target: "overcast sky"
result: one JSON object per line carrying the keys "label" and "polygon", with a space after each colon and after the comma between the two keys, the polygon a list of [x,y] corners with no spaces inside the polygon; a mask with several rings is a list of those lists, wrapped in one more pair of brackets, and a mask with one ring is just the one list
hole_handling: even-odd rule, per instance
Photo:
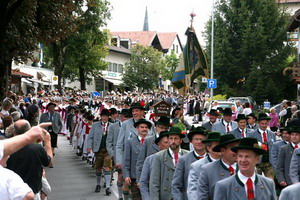
{"label": "overcast sky", "polygon": [[148,8],[149,31],[168,32],[177,32],[182,42],[185,44],[186,38],[184,34],[186,29],[190,24],[190,14],[193,10],[196,15],[193,25],[196,30],[199,39],[202,46],[203,42],[202,34],[205,24],[211,15],[212,5],[212,0],[109,0],[113,6],[112,15],[112,19],[108,23],[108,27],[112,32],[119,31],[142,31],[143,27],[146,5]]}

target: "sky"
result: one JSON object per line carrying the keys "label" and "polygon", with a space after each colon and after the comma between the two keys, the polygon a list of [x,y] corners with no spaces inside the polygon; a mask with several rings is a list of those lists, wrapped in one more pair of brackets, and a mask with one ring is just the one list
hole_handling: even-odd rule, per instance
{"label": "sky", "polygon": [[193,25],[195,29],[201,45],[205,45],[202,33],[205,29],[205,24],[209,19],[211,15],[213,0],[109,0],[113,8],[111,12],[112,19],[108,21],[107,27],[111,32],[124,31],[142,31],[143,27],[146,7],[147,5],[148,11],[149,31],[166,32],[177,32],[183,45],[185,44],[186,38],[184,34],[188,26],[190,26],[190,15],[193,11],[196,15]]}

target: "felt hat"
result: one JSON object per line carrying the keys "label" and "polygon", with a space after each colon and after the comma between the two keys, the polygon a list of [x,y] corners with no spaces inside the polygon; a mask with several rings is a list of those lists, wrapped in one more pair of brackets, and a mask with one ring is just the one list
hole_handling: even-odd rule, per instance
{"label": "felt hat", "polygon": [[158,144],[161,139],[168,136],[168,131],[163,131],[158,135],[160,136],[155,139],[155,144]]}
{"label": "felt hat", "polygon": [[264,149],[260,148],[258,144],[258,140],[255,138],[242,138],[240,141],[239,145],[231,148],[232,151],[235,152],[236,152],[241,149],[251,150],[258,154],[259,155],[265,154],[267,152]]}
{"label": "felt hat", "polygon": [[280,127],[280,129],[279,129],[282,134],[283,131],[287,131],[289,129],[286,127]]}
{"label": "felt hat", "polygon": [[146,110],[145,109],[141,104],[142,103],[132,103],[130,109],[132,111],[134,109]]}
{"label": "felt hat", "polygon": [[183,134],[180,128],[176,127],[171,127],[167,133],[167,135],[178,135],[182,138],[186,137],[185,136],[185,134]]}
{"label": "felt hat", "polygon": [[228,108],[228,107],[223,110],[223,115],[228,115],[232,116],[233,113],[232,112],[231,108]]}
{"label": "felt hat", "polygon": [[154,123],[157,125],[162,125],[170,127],[170,118],[166,116],[162,116]]}
{"label": "felt hat", "polygon": [[236,119],[234,120],[238,122],[238,121],[242,120],[246,120],[249,118],[244,114],[238,114]]}
{"label": "felt hat", "polygon": [[219,142],[219,139],[221,135],[219,132],[209,132],[206,139],[201,141],[203,142],[202,143],[204,144],[212,142]]}
{"label": "felt hat", "polygon": [[152,127],[152,123],[149,121],[145,119],[139,119],[138,121],[134,123],[134,125],[135,129],[139,124],[147,124],[148,128],[150,129]]}
{"label": "felt hat", "polygon": [[286,127],[288,131],[288,133],[290,133],[295,132],[300,133],[300,119],[297,118],[295,119],[290,120],[287,124],[287,127]]}
{"label": "felt hat", "polygon": [[107,115],[105,116],[110,116],[110,113],[108,109],[102,109],[102,112],[101,110],[100,116]]}
{"label": "felt hat", "polygon": [[204,127],[200,127],[200,126],[195,128],[194,125],[189,132],[187,136],[190,141],[192,141],[193,136],[197,134],[200,134],[206,136],[207,134],[206,129]]}
{"label": "felt hat", "polygon": [[120,113],[120,115],[122,115],[127,116],[129,111],[129,109],[122,109]]}
{"label": "felt hat", "polygon": [[55,108],[56,106],[56,104],[51,102],[47,104],[46,109],[48,110],[49,107],[53,105]]}
{"label": "felt hat", "polygon": [[116,108],[110,108],[109,111],[111,115],[113,114],[117,114],[118,113]]}
{"label": "felt hat", "polygon": [[93,120],[94,118],[95,117],[91,114],[87,115],[85,118],[88,120]]}
{"label": "felt hat", "polygon": [[258,117],[258,121],[265,120],[271,120],[271,118],[265,113],[260,113]]}
{"label": "felt hat", "polygon": [[221,135],[219,139],[219,144],[213,148],[213,151],[218,152],[220,152],[222,147],[224,147],[229,144],[232,143],[241,141],[239,140],[241,139],[236,139],[234,135],[232,134],[228,134],[224,135]]}
{"label": "felt hat", "polygon": [[211,109],[209,113],[207,114],[211,115],[218,116],[219,114],[217,110],[215,109]]}
{"label": "felt hat", "polygon": [[247,115],[247,117],[253,117],[256,121],[257,119],[257,118],[255,114],[253,113],[249,113],[251,114]]}

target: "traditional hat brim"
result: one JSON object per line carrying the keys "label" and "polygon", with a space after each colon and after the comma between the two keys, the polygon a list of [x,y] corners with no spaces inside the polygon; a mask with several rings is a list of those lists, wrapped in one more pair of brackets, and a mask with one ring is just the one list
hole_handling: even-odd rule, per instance
{"label": "traditional hat brim", "polygon": [[231,150],[236,153],[237,151],[243,149],[247,150],[251,150],[258,154],[259,155],[261,155],[266,153],[268,152],[262,149],[248,146],[234,146],[236,147],[232,147]]}
{"label": "traditional hat brim", "polygon": [[219,138],[214,139],[212,138],[213,139],[208,139],[202,140],[203,145],[204,144],[212,142],[219,142]]}
{"label": "traditional hat brim", "polygon": [[138,125],[143,124],[147,124],[148,128],[150,129],[152,127],[152,123],[148,121],[137,121],[139,122],[135,122],[134,125],[135,129]]}
{"label": "traditional hat brim", "polygon": [[222,147],[223,147],[231,143],[239,142],[241,140],[239,139],[232,139],[234,140],[229,140],[225,142],[221,143],[220,143],[212,149],[214,150],[212,151],[216,152],[220,152]]}

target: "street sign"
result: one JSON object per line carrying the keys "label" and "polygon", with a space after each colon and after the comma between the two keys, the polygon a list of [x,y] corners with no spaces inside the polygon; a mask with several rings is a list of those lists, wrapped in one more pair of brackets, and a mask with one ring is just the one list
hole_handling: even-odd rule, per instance
{"label": "street sign", "polygon": [[52,85],[58,85],[58,76],[52,76]]}
{"label": "street sign", "polygon": [[202,83],[207,83],[207,78],[206,77],[202,77]]}
{"label": "street sign", "polygon": [[270,102],[264,102],[264,109],[270,109]]}
{"label": "street sign", "polygon": [[217,88],[217,79],[208,79],[207,82],[207,87],[210,88],[214,89]]}

